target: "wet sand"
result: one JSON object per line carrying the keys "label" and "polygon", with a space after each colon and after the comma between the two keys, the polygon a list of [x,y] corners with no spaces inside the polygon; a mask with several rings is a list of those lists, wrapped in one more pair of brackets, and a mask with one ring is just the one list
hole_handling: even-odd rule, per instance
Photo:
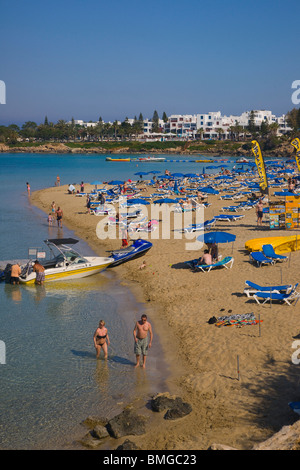
{"label": "wet sand", "polygon": [[[134,286],[138,301],[143,302],[158,335],[169,370],[168,386],[170,393],[178,395],[191,404],[193,409],[192,413],[184,418],[174,421],[165,421],[162,414],[151,414],[145,436],[129,436],[140,448],[150,450],[205,450],[214,442],[242,449],[250,449],[257,443],[265,440],[285,425],[292,424],[297,418],[287,405],[289,401],[299,400],[299,366],[292,363],[294,337],[300,333],[299,317],[300,301],[295,307],[273,303],[260,306],[242,294],[247,280],[266,285],[298,282],[300,253],[294,251],[287,262],[258,268],[249,263],[249,256],[245,249],[245,243],[248,239],[274,236],[274,231],[268,230],[266,221],[262,229],[257,227],[255,209],[237,212],[246,216],[236,222],[217,222],[215,229],[233,233],[237,236],[235,243],[219,245],[219,252],[224,256],[234,256],[233,268],[214,270],[209,273],[192,272],[183,262],[198,257],[199,253],[192,250],[186,250],[186,239],[174,239],[171,229],[171,239],[150,239],[154,245],[145,256],[114,268],[122,282]],[[64,210],[63,223],[79,237],[87,242],[96,253],[102,256],[121,246],[121,240],[99,240],[96,234],[96,226],[103,218],[87,213],[85,198],[67,194],[67,185],[34,192],[31,198],[33,203],[48,215],[52,200]],[[260,327],[256,325],[218,327],[208,323],[210,317],[251,313],[261,320]],[[219,195],[209,196],[210,207],[205,210],[205,220],[222,213],[221,208],[242,201],[221,201]],[[285,236],[296,233],[290,231],[276,231],[276,236]],[[142,261],[146,259],[146,268],[139,270]],[[85,185],[85,191],[93,190],[91,186]],[[236,367],[239,359],[239,375]]]}

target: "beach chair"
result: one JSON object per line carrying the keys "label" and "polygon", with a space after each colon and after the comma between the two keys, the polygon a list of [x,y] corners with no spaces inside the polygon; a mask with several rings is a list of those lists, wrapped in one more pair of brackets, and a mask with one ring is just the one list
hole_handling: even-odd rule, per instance
{"label": "beach chair", "polygon": [[290,284],[288,285],[264,286],[261,286],[257,284],[247,280],[245,282],[246,286],[244,290],[244,294],[246,294],[248,298],[252,296],[258,292],[264,292],[268,293],[272,292],[288,294],[294,286]]}
{"label": "beach chair", "polygon": [[213,226],[216,222],[216,221],[213,217],[213,219],[205,221],[204,223],[200,224],[192,224],[188,227],[181,230],[185,233],[193,233],[193,232],[206,230]]}
{"label": "beach chair", "polygon": [[204,272],[209,272],[213,269],[217,268],[221,268],[225,267],[227,269],[231,269],[233,265],[234,261],[234,258],[229,256],[226,257],[219,261],[210,265],[195,265],[195,270],[198,270]]}
{"label": "beach chair", "polygon": [[256,263],[257,266],[260,267],[263,265],[272,265],[276,262],[274,260],[266,257],[262,252],[258,251],[259,252],[251,252],[249,256],[249,258],[250,262],[255,263]]}
{"label": "beach chair", "polygon": [[217,216],[214,216],[214,219],[217,221],[235,221],[240,219],[246,216],[243,215],[241,215],[235,214],[237,215],[229,214],[221,214]]}
{"label": "beach chair", "polygon": [[272,259],[276,262],[277,261],[285,261],[289,258],[287,256],[281,255],[276,254],[274,249],[272,245],[271,244],[267,244],[262,246],[263,254],[267,257]]}
{"label": "beach chair", "polygon": [[290,306],[292,301],[296,301],[294,305],[295,306],[300,296],[300,294],[296,290],[298,283],[297,283],[292,289],[289,293],[265,292],[257,292],[257,293],[253,295],[253,297],[259,305],[260,304],[264,304],[269,301],[273,302],[274,301],[284,302],[285,303]]}

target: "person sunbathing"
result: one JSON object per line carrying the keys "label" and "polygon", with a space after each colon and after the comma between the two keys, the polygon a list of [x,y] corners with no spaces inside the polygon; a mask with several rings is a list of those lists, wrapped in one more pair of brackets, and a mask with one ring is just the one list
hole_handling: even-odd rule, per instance
{"label": "person sunbathing", "polygon": [[208,249],[207,248],[204,252],[203,256],[198,260],[198,264],[203,265],[208,265],[212,264],[212,258],[211,254],[210,254]]}

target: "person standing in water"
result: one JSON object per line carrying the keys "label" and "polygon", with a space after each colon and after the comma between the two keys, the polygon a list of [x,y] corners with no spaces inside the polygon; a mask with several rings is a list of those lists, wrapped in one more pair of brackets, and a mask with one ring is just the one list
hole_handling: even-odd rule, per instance
{"label": "person standing in water", "polygon": [[108,353],[108,347],[110,344],[110,342],[108,334],[107,329],[105,326],[105,322],[102,320],[100,320],[99,325],[94,334],[93,341],[94,339],[94,344],[96,351],[96,358],[98,359],[100,356],[101,349],[103,349],[104,354],[104,358],[107,359]]}
{"label": "person standing in water", "polygon": [[[136,356],[136,363],[135,368],[140,365],[140,357],[142,356],[143,359],[142,366],[144,369],[146,365],[146,358],[148,354],[148,349],[150,349],[152,344],[153,336],[152,328],[151,324],[147,320],[147,315],[143,314],[140,321],[137,321],[134,328],[133,333],[135,343],[134,346],[134,352]],[[148,343],[148,332],[150,337]]]}

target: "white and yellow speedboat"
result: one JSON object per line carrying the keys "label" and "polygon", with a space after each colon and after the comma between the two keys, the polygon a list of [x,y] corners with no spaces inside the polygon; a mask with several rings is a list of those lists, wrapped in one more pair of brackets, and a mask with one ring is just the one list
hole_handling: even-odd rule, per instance
{"label": "white and yellow speedboat", "polygon": [[[45,282],[72,279],[78,279],[98,273],[106,269],[110,264],[114,262],[114,258],[104,257],[83,257],[69,245],[73,245],[79,241],[72,238],[66,239],[58,239],[44,240],[50,250],[52,257],[48,260],[39,261],[45,267]],[[32,269],[34,262],[31,260],[21,266],[21,271],[20,282],[28,284],[36,282],[36,274]]]}

